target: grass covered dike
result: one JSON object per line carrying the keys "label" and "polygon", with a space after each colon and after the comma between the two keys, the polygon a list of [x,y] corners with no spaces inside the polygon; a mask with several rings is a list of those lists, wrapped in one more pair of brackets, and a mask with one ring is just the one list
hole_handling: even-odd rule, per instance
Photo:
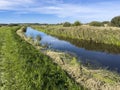
{"label": "grass covered dike", "polygon": [[84,90],[86,89],[76,83],[71,79],[68,76],[59,66],[52,62],[51,58],[43,54],[37,50],[31,45],[17,35],[16,32],[20,27],[1,27],[0,30],[0,70],[0,88],[3,90]]}

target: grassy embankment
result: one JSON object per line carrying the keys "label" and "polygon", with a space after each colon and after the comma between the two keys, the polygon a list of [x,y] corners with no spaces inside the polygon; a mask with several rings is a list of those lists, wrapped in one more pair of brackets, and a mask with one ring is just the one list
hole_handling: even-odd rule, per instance
{"label": "grassy embankment", "polygon": [[0,89],[3,90],[82,90],[84,89],[82,86],[78,85],[68,77],[66,73],[58,66],[54,63],[52,61],[49,57],[43,54],[37,50],[31,45],[25,41],[16,34],[16,30],[20,27],[0,27]]}
{"label": "grassy embankment", "polygon": [[[99,69],[101,70],[94,70],[88,69],[88,68],[83,66],[77,62],[77,60],[73,57],[65,53],[57,52],[49,50],[45,50],[45,52],[44,53],[49,56],[53,59],[53,62],[57,63],[57,64],[62,67],[61,68],[67,72],[70,76],[71,77],[77,82],[90,89],[95,90],[93,89],[98,90],[98,89],[103,90],[119,90],[120,84],[120,76],[115,73],[107,71],[108,70]],[[23,36],[24,39],[35,47],[35,48],[40,50],[42,47],[35,44],[35,43],[32,39],[32,37],[30,41],[30,38],[23,35],[22,34],[21,37]]]}
{"label": "grassy embankment", "polygon": [[[39,26],[36,25],[32,26],[34,28],[38,30],[42,31],[46,33],[57,37],[60,38],[70,41],[72,43],[77,45],[78,46],[83,47],[87,49],[91,49],[105,51],[117,53],[119,53],[120,49],[120,28],[110,27],[100,27],[86,26],[82,25],[84,26],[79,26],[75,27],[77,26],[68,27],[58,26],[60,25],[56,26],[51,25],[45,26]],[[89,43],[89,47],[88,45]],[[75,41],[77,42],[74,42]]]}
{"label": "grassy embankment", "polygon": [[[111,89],[116,90],[120,90],[118,89],[120,86],[120,76],[115,74],[115,73],[110,72],[106,70],[91,70],[87,68],[85,68],[83,67],[82,73],[84,74],[82,75],[78,78],[77,76],[77,80],[75,75],[74,77],[76,80],[76,81],[80,82],[80,81],[85,84],[87,85],[85,86],[92,88],[92,89],[95,88],[93,89],[98,88],[96,89],[100,88],[106,90],[113,90]],[[60,27],[56,26],[53,26],[54,29],[50,28],[52,29],[48,29],[48,25],[47,27],[33,26],[34,28],[41,31],[42,29],[42,31],[55,36],[61,36],[63,35],[63,38],[65,33],[64,30],[65,29],[69,29],[68,28],[67,26],[67,28],[63,27],[64,28],[62,31],[61,29],[61,25]],[[97,31],[100,33],[101,33],[105,30],[102,29],[106,29],[102,27],[99,29],[102,31]],[[66,34],[68,32],[69,34],[70,32],[70,30],[68,31],[69,30],[66,30]],[[98,27],[91,27],[95,29],[96,28]],[[82,26],[81,28],[86,28],[83,26]],[[76,28],[80,28],[81,27],[74,27]],[[120,34],[116,33],[118,37],[118,35]],[[70,35],[68,34],[68,37],[72,35]],[[119,32],[118,30],[120,29],[116,28],[118,29],[117,32]],[[114,28],[111,29],[114,30]],[[109,30],[108,30],[109,32],[111,31]],[[78,73],[76,72],[75,72],[76,74]],[[109,36],[112,34],[108,35]],[[67,35],[66,36],[64,37],[67,37]],[[111,43],[114,44],[116,43]],[[62,67],[64,67],[63,65]],[[82,81],[81,79],[82,77]],[[70,29],[70,26],[69,28]],[[60,32],[62,33],[59,33]],[[55,56],[55,53],[54,54]]]}

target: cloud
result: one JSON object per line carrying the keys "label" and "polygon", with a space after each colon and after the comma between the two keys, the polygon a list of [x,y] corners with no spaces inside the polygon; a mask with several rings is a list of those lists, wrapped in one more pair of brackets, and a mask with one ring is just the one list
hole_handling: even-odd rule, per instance
{"label": "cloud", "polygon": [[27,14],[31,13],[44,14],[50,14],[55,15],[60,18],[64,18],[68,17],[73,18],[84,18],[89,19],[91,18],[101,20],[102,17],[107,19],[119,14],[120,13],[120,9],[119,4],[120,2],[115,1],[109,2],[103,1],[98,3],[82,4],[76,4],[66,3],[62,0],[23,0],[25,1],[19,0],[0,0],[0,11],[9,10],[7,11],[11,10],[9,11],[15,11],[16,14]]}
{"label": "cloud", "polygon": [[25,1],[19,0],[0,0],[0,10],[17,10],[27,6],[27,5],[34,4],[34,0],[23,0]]}

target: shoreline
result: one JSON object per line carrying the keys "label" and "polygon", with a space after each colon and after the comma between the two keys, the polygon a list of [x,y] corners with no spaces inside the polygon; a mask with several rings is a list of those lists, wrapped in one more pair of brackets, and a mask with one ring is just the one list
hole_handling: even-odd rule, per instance
{"label": "shoreline", "polygon": [[[120,45],[119,34],[120,36],[119,32],[120,34],[120,28],[114,27],[98,27],[85,25],[73,27],[64,27],[57,25],[59,26],[49,26],[51,25],[47,26],[43,25],[43,26],[34,25],[30,26],[33,27],[33,28],[44,32],[48,34],[60,37],[75,39],[77,39],[81,41],[82,40],[86,40],[84,41],[99,43],[104,44],[111,45],[115,46],[114,45],[119,47]],[[112,34],[113,33],[115,34]]]}
{"label": "shoreline", "polygon": [[[51,58],[52,58],[53,62],[60,66],[66,73],[78,83],[84,86],[93,90],[99,90],[97,89],[104,90],[119,90],[120,86],[120,77],[115,74],[115,73],[104,70],[91,70],[86,67],[85,67],[79,63],[77,61],[75,57],[71,57],[69,54],[62,52],[57,52],[50,50],[46,50],[41,53],[43,53]],[[21,28],[19,31],[18,29],[16,33],[23,39],[27,42],[34,46],[37,50],[45,49],[42,47],[37,45],[37,47],[32,39],[31,41],[29,37],[28,39],[24,34],[24,33]],[[116,78],[116,80],[113,79]],[[118,79],[118,83],[117,81]]]}

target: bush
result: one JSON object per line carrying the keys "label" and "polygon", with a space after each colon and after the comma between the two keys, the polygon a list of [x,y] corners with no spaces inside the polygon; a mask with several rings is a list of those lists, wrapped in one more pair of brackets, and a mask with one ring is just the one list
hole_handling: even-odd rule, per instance
{"label": "bush", "polygon": [[22,27],[22,31],[25,32],[27,31],[27,27],[23,26],[25,27]]}
{"label": "bush", "polygon": [[76,26],[80,26],[82,24],[78,21],[75,21],[73,25]]}
{"label": "bush", "polygon": [[120,16],[118,16],[114,17],[111,21],[111,25],[113,26],[120,27]]}
{"label": "bush", "polygon": [[93,21],[88,24],[91,26],[102,26],[104,25],[100,22],[96,21]]}
{"label": "bush", "polygon": [[108,27],[106,26],[111,26],[111,23],[108,21],[104,21],[102,22],[103,26]]}
{"label": "bush", "polygon": [[71,25],[71,23],[67,22],[66,21],[63,25],[63,27],[70,27]]}
{"label": "bush", "polygon": [[103,21],[102,24],[109,24],[111,22],[107,21]]}

